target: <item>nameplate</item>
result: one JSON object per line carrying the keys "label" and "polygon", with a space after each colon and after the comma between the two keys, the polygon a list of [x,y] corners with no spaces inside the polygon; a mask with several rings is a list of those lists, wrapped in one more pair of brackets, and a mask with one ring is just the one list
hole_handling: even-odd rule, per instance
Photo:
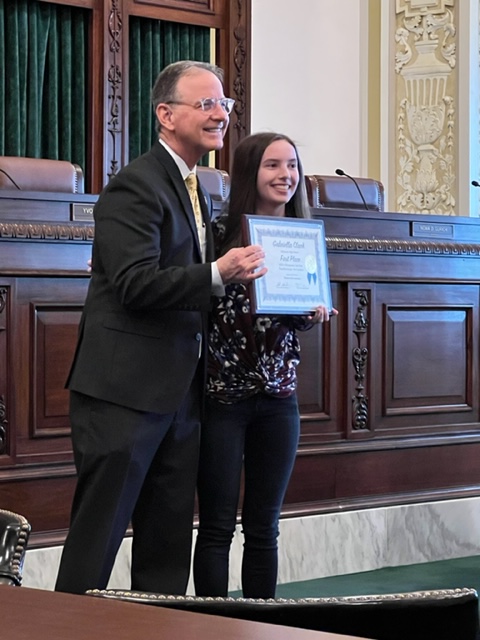
{"label": "nameplate", "polygon": [[71,211],[73,221],[78,221],[93,222],[93,204],[88,204],[86,205],[78,203],[74,203],[71,205],[72,209],[72,213]]}
{"label": "nameplate", "polygon": [[433,223],[423,222],[413,222],[412,236],[417,237],[432,237],[454,239],[454,225],[450,224]]}

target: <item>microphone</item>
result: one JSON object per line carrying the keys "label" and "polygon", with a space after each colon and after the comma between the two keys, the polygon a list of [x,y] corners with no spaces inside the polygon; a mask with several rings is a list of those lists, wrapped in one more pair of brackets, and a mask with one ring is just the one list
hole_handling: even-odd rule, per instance
{"label": "microphone", "polygon": [[480,183],[478,181],[474,180],[473,179],[471,183],[472,185],[472,186],[476,187],[480,187]]}
{"label": "microphone", "polygon": [[353,181],[360,196],[363,203],[365,209],[369,211],[369,208],[364,197],[360,188],[357,182],[353,177],[348,174],[347,174],[341,169],[337,169],[336,168],[335,173],[340,176],[344,176],[348,178]]}

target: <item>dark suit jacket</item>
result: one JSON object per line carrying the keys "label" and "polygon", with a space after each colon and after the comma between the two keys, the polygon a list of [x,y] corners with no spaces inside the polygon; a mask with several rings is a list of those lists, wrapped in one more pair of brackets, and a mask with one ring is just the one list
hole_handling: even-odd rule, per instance
{"label": "dark suit jacket", "polygon": [[211,301],[211,266],[208,262],[213,260],[213,242],[205,193],[199,194],[207,232],[207,263],[202,264],[192,205],[178,167],[165,149],[157,141],[150,151],[133,161],[113,178],[101,194],[94,210],[95,228],[92,276],[79,329],[79,341],[67,383],[68,388],[91,396],[142,411],[169,413],[177,408],[189,387],[198,364],[200,344],[205,344],[206,317]]}

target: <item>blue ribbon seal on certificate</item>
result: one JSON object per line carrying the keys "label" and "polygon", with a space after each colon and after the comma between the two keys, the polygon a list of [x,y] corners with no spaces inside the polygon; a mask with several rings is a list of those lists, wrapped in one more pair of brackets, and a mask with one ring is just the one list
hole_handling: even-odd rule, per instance
{"label": "blue ribbon seal on certificate", "polygon": [[305,258],[305,266],[307,273],[307,279],[309,284],[316,284],[317,280],[317,264],[314,255],[309,254]]}

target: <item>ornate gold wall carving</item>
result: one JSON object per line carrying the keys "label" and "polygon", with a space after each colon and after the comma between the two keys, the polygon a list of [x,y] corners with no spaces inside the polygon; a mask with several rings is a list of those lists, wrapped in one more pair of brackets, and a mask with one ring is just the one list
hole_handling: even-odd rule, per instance
{"label": "ornate gold wall carving", "polygon": [[400,212],[448,215],[455,215],[456,194],[457,118],[456,19],[455,5],[457,0],[396,0],[396,45],[395,56],[396,86],[395,106],[397,135],[395,172],[396,178],[395,196],[396,208]]}

